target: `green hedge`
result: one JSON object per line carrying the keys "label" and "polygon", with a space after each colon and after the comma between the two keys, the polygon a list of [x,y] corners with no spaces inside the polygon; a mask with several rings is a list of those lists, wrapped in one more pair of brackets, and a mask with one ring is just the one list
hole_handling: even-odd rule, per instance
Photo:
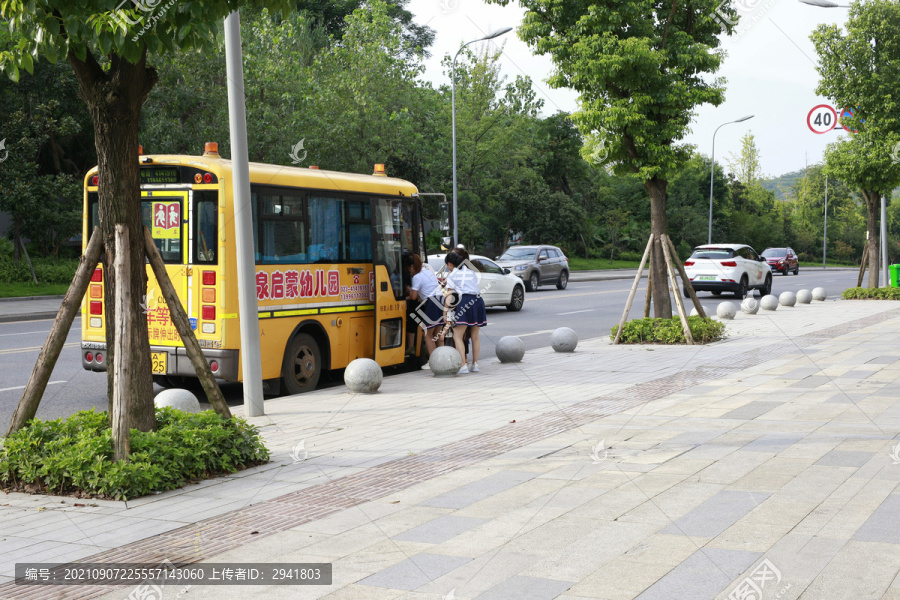
{"label": "green hedge", "polygon": [[0,449],[0,487],[10,490],[24,490],[27,484],[38,484],[39,491],[55,494],[70,494],[123,500],[180,487],[189,482],[208,478],[267,462],[270,456],[260,437],[257,428],[238,418],[225,419],[210,410],[192,415],[169,407],[156,410],[156,432],[131,431],[131,453],[127,462],[114,461],[110,424],[107,412],[81,411],[68,418],[49,421],[32,420],[23,428],[6,439]]}
{"label": "green hedge", "polygon": [[[686,344],[680,318],[676,315],[670,319],[652,318],[635,319],[625,323],[620,339],[620,343],[631,344],[656,343],[665,344]],[[694,343],[710,343],[726,337],[724,323],[709,318],[705,319],[698,316],[689,316],[688,321]],[[610,339],[614,340],[619,326],[612,326]]]}
{"label": "green hedge", "polygon": [[900,300],[900,288],[889,287],[873,288],[869,288],[854,287],[845,290],[842,294],[842,299],[865,299],[888,300]]}
{"label": "green hedge", "polygon": [[[50,257],[42,258],[32,257],[32,264],[39,283],[51,284],[71,284],[79,263],[79,259],[54,258]],[[17,264],[11,256],[0,256],[0,283],[27,283],[33,281],[26,261],[22,258]]]}

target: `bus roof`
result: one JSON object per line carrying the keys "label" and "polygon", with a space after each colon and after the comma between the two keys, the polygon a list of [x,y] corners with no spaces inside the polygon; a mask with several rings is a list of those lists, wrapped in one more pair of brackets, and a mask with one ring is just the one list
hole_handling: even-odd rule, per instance
{"label": "bus roof", "polygon": [[[333,171],[303,167],[277,165],[249,162],[250,184],[259,185],[266,185],[382,194],[396,196],[411,196],[418,192],[414,184],[399,178]],[[219,176],[230,175],[232,168],[231,160],[210,156],[170,155],[141,155],[141,166],[185,165],[214,172]],[[98,171],[96,165],[86,174],[85,181]]]}

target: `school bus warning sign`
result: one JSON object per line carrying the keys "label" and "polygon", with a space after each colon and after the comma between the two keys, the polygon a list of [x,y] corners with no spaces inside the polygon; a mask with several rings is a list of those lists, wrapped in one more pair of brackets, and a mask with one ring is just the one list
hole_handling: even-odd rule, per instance
{"label": "school bus warning sign", "polygon": [[180,202],[176,201],[170,201],[168,202],[152,202],[153,218],[152,237],[156,239],[178,239],[181,220]]}

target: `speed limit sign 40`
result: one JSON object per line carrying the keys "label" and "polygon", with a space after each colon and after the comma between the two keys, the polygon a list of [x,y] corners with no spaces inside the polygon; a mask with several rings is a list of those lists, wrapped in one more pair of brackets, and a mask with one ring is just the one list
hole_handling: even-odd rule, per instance
{"label": "speed limit sign 40", "polygon": [[808,114],[807,119],[807,124],[810,130],[817,134],[823,134],[833,130],[837,122],[837,114],[834,108],[826,104],[822,104],[814,107]]}

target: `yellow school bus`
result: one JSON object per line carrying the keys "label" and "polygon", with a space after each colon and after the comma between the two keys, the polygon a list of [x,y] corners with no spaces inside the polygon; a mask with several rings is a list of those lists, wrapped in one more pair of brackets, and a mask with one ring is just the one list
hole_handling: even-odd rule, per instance
{"label": "yellow school bus", "polygon": [[[297,394],[315,389],[323,371],[343,368],[358,357],[374,358],[381,366],[397,365],[422,354],[421,331],[408,349],[405,292],[409,277],[404,258],[409,252],[425,256],[420,203],[415,185],[386,175],[379,164],[372,175],[253,163],[249,164],[262,370],[266,392]],[[202,156],[140,155],[141,206],[144,224],[149,228],[215,378],[234,382],[242,380],[231,161],[219,157],[216,144],[209,143]],[[195,374],[148,263],[147,297],[142,304],[148,324],[154,381],[163,386],[190,385]],[[95,271],[82,307],[82,363],[85,370],[106,371],[104,276],[102,263]],[[85,175],[83,239],[98,223],[98,177],[96,167]]]}

